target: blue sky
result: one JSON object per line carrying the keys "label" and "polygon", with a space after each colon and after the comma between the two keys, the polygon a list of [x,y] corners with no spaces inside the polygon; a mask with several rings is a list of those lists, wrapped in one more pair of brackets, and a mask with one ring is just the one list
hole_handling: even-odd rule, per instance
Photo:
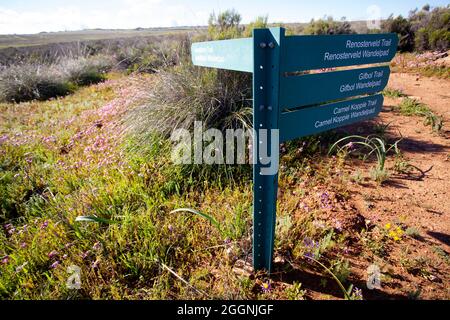
{"label": "blue sky", "polygon": [[[86,28],[125,28],[194,25],[206,25],[209,13],[216,12],[230,8],[235,8],[243,16],[243,22],[247,23],[259,15],[268,15],[271,22],[304,22],[327,15],[331,15],[336,18],[344,16],[351,20],[372,20],[376,14],[386,18],[390,13],[406,15],[411,8],[420,7],[428,3],[432,6],[441,6],[449,4],[448,0],[408,1],[384,0],[342,0],[338,1],[326,0],[307,1],[295,0],[170,0],[70,0],[63,1],[49,0],[34,1],[28,0],[0,0],[0,34],[11,34],[36,33],[42,31],[78,30]],[[367,10],[373,5],[377,6],[377,10]]]}

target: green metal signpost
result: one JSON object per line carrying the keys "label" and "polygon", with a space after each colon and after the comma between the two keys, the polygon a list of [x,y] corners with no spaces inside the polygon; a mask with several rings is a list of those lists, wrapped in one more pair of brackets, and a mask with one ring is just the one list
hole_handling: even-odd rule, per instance
{"label": "green metal signpost", "polygon": [[[271,28],[269,29],[255,29],[252,38],[194,43],[192,47],[192,60],[194,65],[253,73],[253,126],[255,130],[253,140],[253,156],[257,160],[253,168],[253,263],[255,270],[267,269],[270,273],[272,267],[278,182],[278,174],[268,175],[261,174],[261,170],[265,167],[263,159],[259,158],[257,149],[260,142],[262,129],[279,129],[279,143],[314,134],[376,117],[383,107],[383,96],[379,93],[386,87],[390,73],[389,66],[385,65],[339,71],[304,74],[303,71],[372,64],[385,64],[391,61],[396,53],[398,38],[396,34],[342,35],[320,36],[285,36],[284,28]],[[267,135],[269,146],[271,135]]]}

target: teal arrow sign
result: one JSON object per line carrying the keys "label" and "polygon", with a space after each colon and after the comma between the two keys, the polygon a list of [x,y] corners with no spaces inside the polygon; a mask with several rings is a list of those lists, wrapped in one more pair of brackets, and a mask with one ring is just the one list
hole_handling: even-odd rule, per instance
{"label": "teal arrow sign", "polygon": [[387,85],[390,73],[389,66],[378,67],[350,70],[326,73],[321,73],[308,75],[284,77],[281,78],[280,95],[280,110],[317,104],[329,101],[338,100],[361,95],[377,93],[383,90]]}
{"label": "teal arrow sign", "polygon": [[[322,36],[286,36],[284,28],[255,29],[252,38],[195,43],[191,46],[193,65],[253,73],[253,126],[256,130],[253,139],[254,146],[263,145],[263,134],[259,130],[275,131],[275,140],[279,136],[281,142],[318,133],[373,118],[379,114],[383,105],[383,95],[374,93],[382,91],[386,86],[390,72],[388,66],[363,67],[359,69],[302,75],[296,73],[302,71],[339,67],[384,63],[390,62],[396,53],[398,38],[396,34],[342,35]],[[257,160],[253,168],[253,263],[255,270],[272,270],[273,250],[275,235],[276,207],[278,184],[278,172],[267,175],[262,174],[265,168],[264,157],[258,153],[259,147],[255,147],[253,157]],[[279,149],[276,145],[274,158],[279,159]]]}
{"label": "teal arrow sign", "polygon": [[253,72],[253,38],[243,38],[239,39],[193,43],[191,49],[192,60],[193,64],[199,66],[247,72]]}
{"label": "teal arrow sign", "polygon": [[291,72],[336,67],[389,62],[395,56],[399,37],[395,34],[368,34],[366,35],[334,35],[312,36],[289,36],[284,39],[284,44],[281,61],[281,72]]}
{"label": "teal arrow sign", "polygon": [[301,137],[315,134],[372,118],[378,115],[382,108],[383,104],[383,94],[361,98],[312,107],[284,113],[280,114],[279,124],[280,132],[280,141],[283,142]]}

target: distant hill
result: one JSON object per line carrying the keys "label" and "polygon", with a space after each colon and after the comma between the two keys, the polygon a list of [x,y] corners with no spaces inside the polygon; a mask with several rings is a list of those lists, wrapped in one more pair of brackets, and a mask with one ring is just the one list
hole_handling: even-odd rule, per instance
{"label": "distant hill", "polygon": [[150,28],[122,29],[118,30],[110,29],[94,29],[75,31],[47,32],[42,32],[37,34],[19,35],[0,35],[0,49],[11,47],[22,47],[44,45],[48,44],[72,42],[80,41],[103,40],[121,38],[138,37],[160,35],[189,32],[199,30],[201,31],[206,29],[206,27],[174,27],[170,28]]}
{"label": "distant hill", "polygon": [[[206,30],[207,26],[183,26],[179,27],[149,28],[121,29],[92,29],[76,31],[42,32],[37,34],[19,35],[0,35],[0,49],[11,47],[22,47],[71,42],[81,41],[102,40],[121,38],[138,37],[182,33],[199,31],[201,32]],[[354,21],[350,22],[352,27],[356,32],[361,33],[367,30],[365,21]],[[304,27],[309,23],[289,23],[284,25],[297,29]]]}

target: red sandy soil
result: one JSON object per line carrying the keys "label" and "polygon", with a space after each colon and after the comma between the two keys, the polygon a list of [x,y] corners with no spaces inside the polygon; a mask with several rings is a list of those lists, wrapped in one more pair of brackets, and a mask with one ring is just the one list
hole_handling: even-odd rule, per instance
{"label": "red sandy soil", "polygon": [[[422,118],[414,116],[408,117],[392,111],[392,107],[399,104],[402,99],[385,98],[384,109],[380,116],[379,121],[390,124],[387,134],[391,140],[403,138],[399,146],[407,162],[423,171],[423,173],[415,169],[409,174],[393,174],[382,186],[372,182],[352,185],[351,206],[366,219],[380,226],[390,223],[414,228],[420,233],[416,238],[404,236],[402,240],[391,245],[387,257],[383,259],[375,258],[371,261],[353,257],[353,271],[362,279],[367,278],[366,269],[372,263],[379,264],[383,272],[389,275],[389,282],[382,284],[381,291],[368,293],[375,298],[407,298],[409,294],[420,291],[419,299],[450,299],[449,279],[450,227],[450,143],[449,139],[450,107],[450,80],[429,78],[408,74],[400,74],[394,73],[391,77],[388,87],[400,90],[404,93],[428,105],[432,111],[444,118],[444,128],[441,134],[433,133],[430,126],[425,126]],[[422,269],[426,272],[408,272],[405,267],[405,261],[418,259],[425,262]],[[447,252],[447,259],[436,253],[437,247]],[[360,170],[365,172],[374,164],[366,164]],[[390,159],[386,167],[392,168],[394,159]]]}
{"label": "red sandy soil", "polygon": [[[382,113],[373,121],[382,124],[389,124],[385,137],[390,144],[401,139],[398,145],[410,170],[405,173],[394,171],[395,158],[391,153],[385,166],[391,174],[387,180],[381,184],[370,179],[370,169],[376,165],[372,162],[363,162],[354,158],[347,158],[345,166],[345,172],[352,176],[358,171],[363,175],[363,180],[349,183],[350,199],[335,199],[335,207],[326,214],[325,220],[336,219],[342,222],[342,230],[352,231],[347,252],[339,253],[337,258],[344,256],[350,263],[351,274],[348,279],[347,287],[351,283],[362,290],[364,299],[450,299],[450,143],[449,139],[450,109],[450,80],[421,77],[413,74],[392,73],[388,88],[399,89],[405,94],[426,104],[434,113],[444,118],[444,129],[439,133],[435,133],[430,126],[425,125],[424,118],[417,116],[405,116],[392,109],[404,99],[386,97]],[[272,278],[274,285],[282,290],[287,283],[301,282],[307,299],[343,299],[343,293],[330,277],[323,286],[323,270],[319,268],[305,268],[294,266],[293,271],[283,272],[285,262],[284,256],[275,257],[276,272]],[[372,236],[364,236],[364,228],[374,235],[374,230],[384,230],[387,224],[409,232],[404,232],[400,239],[386,241],[381,234],[374,242]],[[375,263],[381,270],[381,289],[371,290],[367,289],[368,267]],[[356,134],[373,133],[373,126],[366,123],[362,123],[347,129]],[[371,246],[361,240],[362,237],[384,247],[384,253],[375,252]]]}

